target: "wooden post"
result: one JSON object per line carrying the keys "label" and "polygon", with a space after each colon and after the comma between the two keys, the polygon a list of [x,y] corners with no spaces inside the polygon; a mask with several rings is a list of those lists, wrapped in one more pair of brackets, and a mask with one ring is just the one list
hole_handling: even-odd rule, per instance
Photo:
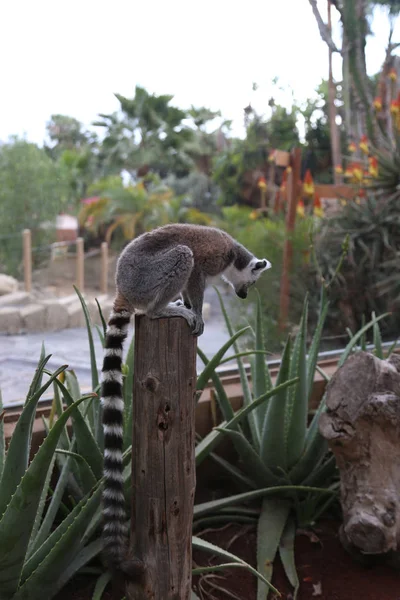
{"label": "wooden post", "polygon": [[133,423],[132,473],[131,551],[133,555],[143,561],[146,570],[142,582],[127,587],[127,600],[189,600],[191,592],[191,578],[192,562],[191,549],[193,510],[195,486],[195,459],[194,455],[195,429],[196,357],[196,338],[192,336],[184,318],[167,318],[152,320],[144,316],[136,315],[135,320],[134,380],[132,413]]}
{"label": "wooden post", "polygon": [[289,279],[293,250],[291,237],[295,227],[296,212],[299,193],[299,185],[301,174],[301,148],[295,148],[291,154],[291,169],[288,174],[286,186],[287,192],[286,236],[284,246],[281,282],[280,304],[279,327],[281,331],[286,330],[289,308],[289,303],[290,283]]}
{"label": "wooden post", "polygon": [[[336,122],[337,112],[335,103],[336,89],[333,79],[332,58],[332,50],[329,46],[329,64],[328,87],[328,103],[329,121],[331,141],[331,149],[333,166],[334,180],[334,184],[340,184],[343,180],[341,175],[337,173],[335,169],[338,165],[342,165],[339,130]],[[330,33],[332,29],[331,16],[331,0],[328,0],[328,29]]]}
{"label": "wooden post", "polygon": [[31,292],[32,286],[32,258],[31,235],[31,230],[25,229],[23,232],[23,253],[24,275],[24,286],[27,293]]}
{"label": "wooden post", "polygon": [[102,242],[101,247],[101,279],[100,286],[102,294],[107,294],[108,290],[108,246],[107,242]]}
{"label": "wooden post", "polygon": [[79,237],[76,240],[76,284],[79,290],[83,293],[84,289],[84,242],[83,238]]}

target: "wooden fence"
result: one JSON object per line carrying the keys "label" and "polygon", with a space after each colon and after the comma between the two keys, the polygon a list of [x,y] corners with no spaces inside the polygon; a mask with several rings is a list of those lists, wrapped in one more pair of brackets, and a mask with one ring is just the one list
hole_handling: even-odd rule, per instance
{"label": "wooden fence", "polygon": [[[69,246],[75,244],[76,249],[75,256],[75,279],[76,285],[81,292],[84,292],[85,282],[85,260],[84,241],[82,237],[78,237],[76,240],[55,242],[48,247],[53,250]],[[31,292],[32,288],[32,239],[31,230],[25,229],[22,233],[23,255],[24,288],[26,292]],[[101,292],[106,295],[108,291],[108,267],[109,259],[107,242],[101,243],[101,264],[99,281]]]}

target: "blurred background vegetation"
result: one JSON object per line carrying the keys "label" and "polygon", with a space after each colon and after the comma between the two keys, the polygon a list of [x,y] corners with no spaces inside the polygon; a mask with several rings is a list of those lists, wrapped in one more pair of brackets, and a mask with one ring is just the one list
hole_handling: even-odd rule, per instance
{"label": "blurred background vegetation", "polygon": [[[342,81],[322,80],[313,98],[299,105],[294,99],[290,108],[275,101],[280,84],[277,78],[270,83],[271,97],[262,115],[250,104],[243,109],[244,138],[233,137],[230,123],[219,112],[193,105],[186,109],[176,107],[172,94],[156,95],[137,85],[131,98],[116,94],[120,109],[112,114],[99,114],[89,130],[72,116],[55,114],[50,117],[43,147],[15,137],[0,145],[0,271],[17,275],[21,260],[19,232],[29,226],[37,246],[52,240],[55,218],[61,211],[77,216],[87,247],[96,247],[105,239],[116,252],[131,238],[156,226],[171,222],[186,222],[220,226],[258,255],[268,257],[274,267],[260,283],[266,323],[273,338],[279,339],[277,329],[283,248],[287,234],[285,205],[274,211],[270,200],[268,212],[258,213],[263,191],[260,180],[281,188],[285,181],[285,168],[277,168],[271,177],[271,154],[276,150],[288,151],[296,146],[302,149],[301,178],[308,172],[313,183],[329,184],[341,183],[346,175],[354,186],[354,200],[342,199],[339,210],[333,216],[317,215],[305,206],[291,235],[294,249],[291,277],[290,323],[298,323],[305,293],[310,292],[310,314],[317,316],[319,282],[314,261],[310,261],[310,231],[313,227],[320,273],[329,278],[337,263],[344,237],[349,234],[349,253],[331,293],[331,307],[326,329],[331,336],[339,335],[346,327],[354,332],[373,312],[392,311],[383,327],[386,336],[393,337],[400,332],[398,262],[400,254],[399,217],[400,154],[399,137],[400,100],[397,81],[400,74],[400,59],[391,38],[400,3],[394,0],[378,3],[386,7],[391,29],[385,61],[380,72],[368,77],[365,53],[375,3],[358,0],[332,0],[329,6],[340,14],[342,39],[340,48],[333,40],[328,26],[323,23],[315,1],[308,0],[323,39],[332,54],[339,53],[343,66]],[[376,171],[371,182],[371,159]],[[256,82],[251,92],[257,94]]]}

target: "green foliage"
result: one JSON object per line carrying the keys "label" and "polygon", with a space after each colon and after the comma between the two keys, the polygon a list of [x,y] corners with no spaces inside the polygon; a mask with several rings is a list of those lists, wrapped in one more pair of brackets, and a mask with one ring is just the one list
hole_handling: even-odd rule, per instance
{"label": "green foliage", "polygon": [[110,242],[115,232],[121,233],[123,241],[130,240],[141,233],[161,225],[174,222],[184,222],[210,225],[211,221],[209,216],[193,207],[182,198],[175,197],[172,190],[160,182],[157,176],[149,176],[135,185],[123,186],[122,181],[115,178],[107,178],[106,182],[110,182],[113,186],[105,190],[105,182],[100,181],[96,184],[98,189],[103,190],[101,196],[98,201],[83,206],[79,214],[80,223],[90,231],[100,232],[104,231],[105,239]]}
{"label": "green foliage", "polygon": [[341,243],[345,235],[349,235],[349,252],[331,292],[330,329],[335,332],[342,331],[347,327],[353,332],[357,330],[372,312],[379,314],[388,309],[393,315],[383,323],[383,332],[392,338],[400,332],[400,321],[398,308],[400,299],[400,288],[398,278],[398,261],[400,250],[400,196],[396,190],[392,194],[368,192],[367,197],[358,204],[354,202],[348,202],[337,216],[324,222],[317,242],[318,258],[323,274],[327,276],[332,272],[341,250]]}
{"label": "green foliage", "polygon": [[133,176],[141,169],[149,170],[163,177],[172,171],[186,174],[192,165],[192,161],[183,149],[184,144],[192,138],[192,130],[182,124],[188,113],[171,105],[172,96],[150,94],[142,87],[136,86],[134,98],[127,98],[116,93],[116,97],[120,103],[120,112],[109,115],[101,114],[94,125],[105,128],[105,135],[102,145],[102,151],[108,155],[110,165],[114,166],[116,170],[127,169]]}
{"label": "green foliage", "polygon": [[[61,588],[64,582],[65,571],[70,570],[70,576],[74,574],[72,566],[77,553],[90,547],[85,540],[85,533],[93,515],[93,499],[99,492],[86,496],[71,513],[68,519],[57,526],[53,521],[54,528],[50,538],[43,536],[42,526],[46,528],[46,519],[43,518],[46,495],[54,465],[56,449],[65,430],[67,420],[79,414],[81,403],[90,398],[92,394],[80,398],[68,407],[50,430],[48,435],[32,461],[28,462],[31,448],[33,419],[37,404],[43,394],[65,370],[65,366],[52,373],[46,383],[41,386],[41,380],[49,357],[43,357],[40,362],[21,415],[17,423],[6,454],[2,459],[3,466],[0,484],[0,533],[2,541],[0,549],[0,595],[3,600],[38,600],[44,597],[51,599]],[[0,438],[4,439],[3,422],[0,421]]]}
{"label": "green foliage", "polygon": [[[271,148],[290,151],[289,150],[294,146],[299,144],[299,135],[297,125],[297,107],[293,106],[289,112],[285,107],[274,104],[271,116],[266,125],[266,133],[268,142]],[[252,134],[251,127],[249,129],[249,136]]]}
{"label": "green foliage", "polygon": [[255,206],[260,204],[256,183],[258,178],[266,173],[268,169],[268,158],[270,151],[274,149],[289,150],[300,142],[297,127],[298,108],[294,105],[290,112],[283,107],[276,104],[273,99],[270,101],[271,111],[269,118],[260,115],[249,105],[245,110],[246,136],[244,140],[234,139],[228,149],[214,158],[213,178],[220,188],[222,193],[220,201],[224,206],[245,203]]}
{"label": "green foliage", "polygon": [[[0,549],[0,596],[2,600],[51,600],[72,577],[90,567],[90,573],[99,575],[93,598],[101,600],[112,575],[102,569],[97,560],[102,546],[100,535],[101,513],[102,455],[103,442],[99,399],[95,392],[82,396],[75,374],[64,366],[51,374],[45,369],[50,356],[46,357],[43,349],[41,358],[30,388],[24,408],[13,433],[7,453],[4,447],[4,423],[0,415],[0,533],[2,541]],[[132,439],[131,416],[133,380],[133,339],[126,356],[128,364],[123,366],[123,396],[125,401],[124,476],[126,491],[129,497],[131,470],[129,464]],[[55,389],[51,415],[45,422],[48,434],[34,459],[29,463],[34,415],[38,401],[51,385]],[[238,557],[201,539],[193,537],[193,546],[207,552],[216,553],[229,560],[229,564],[212,567],[197,567],[195,573],[201,573],[225,568],[232,565],[249,570],[266,586],[275,590],[263,576]],[[98,376],[90,315],[82,295],[76,290],[84,312],[87,326],[93,390],[99,392]],[[54,489],[49,488],[55,466],[58,471]],[[68,419],[72,420],[72,433],[65,427]],[[223,352],[213,364],[220,362]]]}
{"label": "green foliage", "polygon": [[[319,417],[325,409],[324,400],[308,423],[308,408],[312,392],[322,331],[328,310],[327,283],[321,293],[320,316],[307,351],[307,300],[305,301],[299,329],[294,341],[289,338],[282,356],[279,372],[274,385],[260,353],[265,349],[261,324],[261,302],[258,298],[253,350],[255,357],[251,359],[253,390],[250,390],[241,357],[237,358],[243,393],[243,407],[234,415],[215,369],[230,343],[237,353],[237,339],[245,330],[235,334],[221,299],[221,305],[231,339],[213,359],[212,369],[206,359],[204,373],[199,376],[198,385],[204,387],[208,378],[212,379],[224,422],[204,438],[196,447],[196,458],[198,465],[208,456],[214,457],[215,449],[220,440],[227,437],[231,440],[240,460],[241,470],[219,458],[218,462],[235,479],[238,486],[245,490],[240,494],[195,505],[195,518],[207,524],[207,518],[226,520],[229,514],[233,517],[238,506],[257,498],[263,498],[258,520],[258,571],[271,581],[273,563],[278,549],[288,578],[294,588],[295,598],[299,584],[294,561],[294,541],[296,529],[314,522],[335,498],[337,487],[335,480],[335,459],[328,451],[327,443],[318,430]],[[374,316],[349,342],[343,353],[340,364],[354,351],[369,329],[373,328],[377,354],[382,355],[378,320]],[[259,582],[257,599],[267,599],[268,589],[263,582]]]}
{"label": "green foliage", "polygon": [[216,213],[220,209],[217,205],[219,190],[215,183],[204,173],[193,171],[188,176],[179,178],[173,175],[170,176],[165,179],[165,184],[173,190],[176,196],[182,198],[182,205],[207,213]]}
{"label": "green foliage", "polygon": [[18,271],[22,257],[22,246],[20,234],[24,228],[32,229],[33,245],[38,246],[45,244],[49,239],[55,224],[55,217],[63,208],[67,199],[67,184],[62,169],[50,159],[45,151],[37,146],[24,140],[15,138],[0,146],[0,271],[16,275]]}
{"label": "green foliage", "polygon": [[64,151],[68,150],[80,150],[85,149],[88,145],[93,143],[96,138],[95,134],[83,130],[83,125],[75,118],[59,114],[53,114],[47,124],[47,132],[51,145],[47,146],[47,150],[51,156],[55,159],[59,158]]}
{"label": "green foliage", "polygon": [[[282,273],[284,243],[287,235],[284,217],[278,216],[272,219],[264,218],[253,219],[254,214],[246,207],[233,206],[223,208],[220,226],[257,256],[266,258],[271,262],[272,266],[265,278],[260,278],[257,285],[263,300],[263,319],[270,341],[270,350],[274,351],[280,342],[280,335],[278,329],[278,323],[281,279]],[[308,289],[311,277],[311,270],[308,262],[309,258],[309,230],[312,224],[312,216],[296,220],[296,228],[292,235],[293,253],[290,281],[291,285],[290,291],[291,295],[289,321],[294,324],[299,320],[302,310],[303,300]],[[254,294],[249,295],[250,303],[242,304],[235,303],[231,311],[240,326],[248,315],[255,314],[254,307]],[[317,308],[318,298],[311,297],[311,313],[314,315]]]}

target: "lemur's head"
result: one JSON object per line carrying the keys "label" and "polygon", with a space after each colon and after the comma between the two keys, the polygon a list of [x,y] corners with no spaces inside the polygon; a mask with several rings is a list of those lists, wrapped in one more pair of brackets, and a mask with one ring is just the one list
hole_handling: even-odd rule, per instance
{"label": "lemur's head", "polygon": [[241,256],[229,266],[223,274],[223,278],[233,287],[237,296],[243,299],[247,298],[248,291],[251,286],[255,284],[259,277],[263,272],[271,267],[271,263],[266,259],[259,259],[250,255],[250,261],[249,259],[249,255],[247,255],[247,261],[242,261],[243,257]]}

